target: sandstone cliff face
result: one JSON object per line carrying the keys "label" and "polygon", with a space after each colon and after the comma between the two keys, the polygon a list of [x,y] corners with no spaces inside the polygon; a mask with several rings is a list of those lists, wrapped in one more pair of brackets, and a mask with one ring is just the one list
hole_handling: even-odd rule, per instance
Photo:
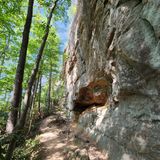
{"label": "sandstone cliff face", "polygon": [[[67,51],[69,54],[69,58],[66,64],[65,70],[67,94],[67,107],[74,111],[82,113],[78,120],[78,128],[89,134],[91,139],[95,141],[100,147],[108,153],[109,159],[114,160],[160,160],[160,0],[79,0],[78,5],[78,10],[72,26],[69,45]],[[96,109],[87,109],[92,107],[96,105]]]}

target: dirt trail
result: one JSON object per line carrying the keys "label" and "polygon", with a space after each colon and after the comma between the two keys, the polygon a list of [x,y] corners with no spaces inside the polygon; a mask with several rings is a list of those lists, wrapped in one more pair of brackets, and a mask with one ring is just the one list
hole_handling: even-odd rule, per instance
{"label": "dirt trail", "polygon": [[75,138],[69,128],[69,123],[63,118],[57,115],[53,115],[48,117],[43,120],[40,126],[40,130],[41,134],[36,138],[40,141],[40,154],[38,159],[45,160],[73,160],[78,158],[82,160],[106,160],[105,156],[93,146],[89,144],[88,143],[88,142],[82,144],[76,144],[75,142]]}

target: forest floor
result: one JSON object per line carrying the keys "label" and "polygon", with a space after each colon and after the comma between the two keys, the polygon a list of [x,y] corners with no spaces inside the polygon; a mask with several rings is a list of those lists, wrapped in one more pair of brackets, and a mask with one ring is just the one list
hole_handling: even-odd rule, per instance
{"label": "forest floor", "polygon": [[39,136],[36,138],[40,141],[40,146],[38,154],[38,160],[105,160],[107,159],[104,154],[97,149],[94,145],[89,143],[88,141],[84,141],[80,139],[79,139],[75,136],[73,131],[71,131],[70,127],[70,123],[64,118],[58,114],[54,115],[52,115],[48,117],[43,120],[42,121],[39,128],[40,132]]}

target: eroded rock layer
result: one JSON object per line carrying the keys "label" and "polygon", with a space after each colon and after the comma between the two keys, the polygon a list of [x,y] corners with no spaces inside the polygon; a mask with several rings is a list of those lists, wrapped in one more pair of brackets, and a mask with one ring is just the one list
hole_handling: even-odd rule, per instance
{"label": "eroded rock layer", "polygon": [[[88,134],[101,148],[107,152],[110,160],[160,160],[160,0],[78,0],[77,12],[71,30],[70,40],[68,48],[69,57],[65,67],[66,84],[67,92],[67,107],[75,112],[81,112],[78,122],[78,127]],[[97,106],[97,110],[89,109],[93,106]],[[105,106],[100,109],[99,106]]]}

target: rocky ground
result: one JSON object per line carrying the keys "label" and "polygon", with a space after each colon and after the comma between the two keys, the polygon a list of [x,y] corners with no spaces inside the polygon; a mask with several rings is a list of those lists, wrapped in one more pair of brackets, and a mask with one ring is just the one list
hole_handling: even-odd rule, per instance
{"label": "rocky ground", "polygon": [[46,118],[42,121],[39,130],[40,128],[40,134],[37,138],[40,142],[40,149],[39,153],[38,160],[42,159],[43,160],[106,160],[105,154],[104,154],[97,149],[95,145],[91,144],[88,140],[86,140],[79,138],[82,136],[75,135],[75,130],[74,132],[71,128],[71,124],[64,118],[59,115],[53,115]]}

